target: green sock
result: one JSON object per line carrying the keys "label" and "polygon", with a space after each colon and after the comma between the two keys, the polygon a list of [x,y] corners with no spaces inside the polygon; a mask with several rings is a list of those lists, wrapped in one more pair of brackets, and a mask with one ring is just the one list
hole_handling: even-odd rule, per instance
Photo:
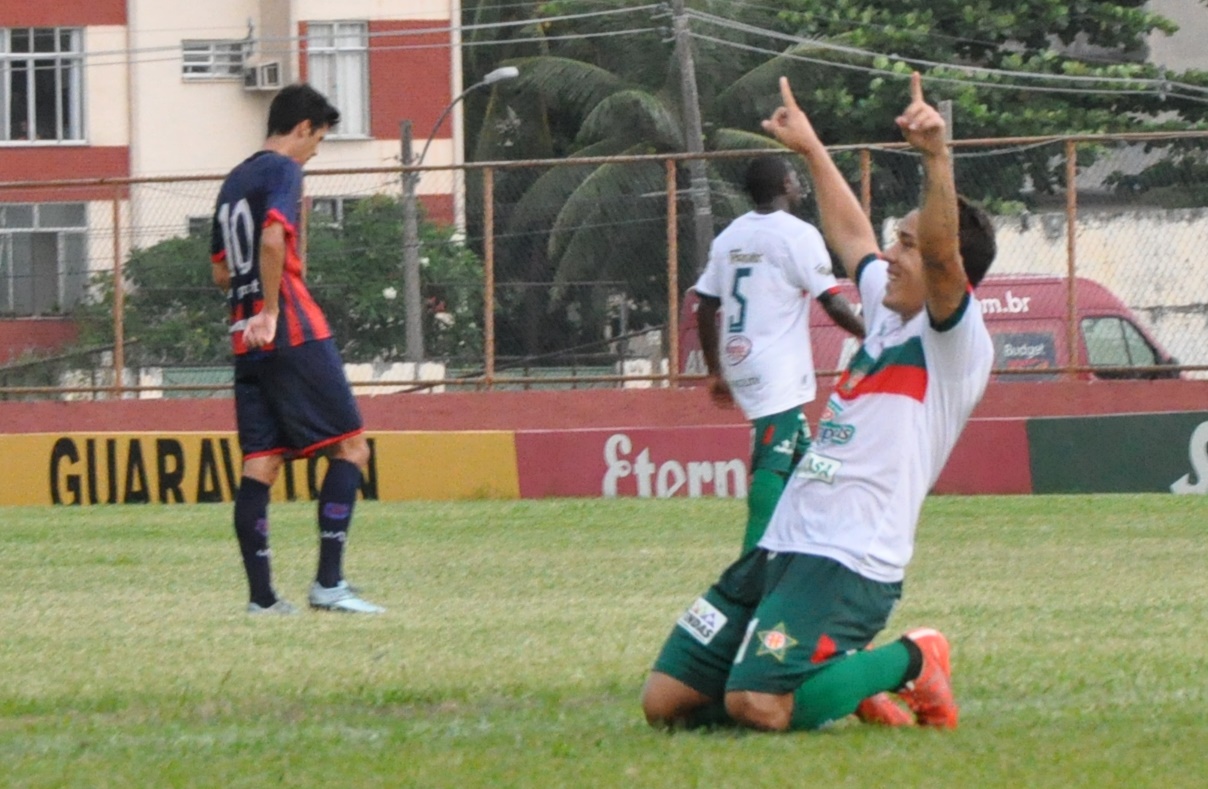
{"label": "green sock", "polygon": [[748,520],[743,541],[742,552],[744,554],[754,548],[762,537],[786,483],[785,477],[776,472],[764,469],[756,469],[753,474],[748,496]]}
{"label": "green sock", "polygon": [[906,646],[899,640],[870,651],[862,651],[837,659],[809,679],[796,691],[790,728],[794,730],[814,729],[853,713],[862,700],[883,691],[894,690],[901,686],[910,664],[910,655]]}

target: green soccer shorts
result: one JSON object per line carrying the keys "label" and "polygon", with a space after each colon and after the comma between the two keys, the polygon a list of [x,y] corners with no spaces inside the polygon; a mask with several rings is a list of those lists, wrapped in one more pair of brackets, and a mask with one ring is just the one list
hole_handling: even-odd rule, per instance
{"label": "green soccer shorts", "polygon": [[771,552],[759,548],[747,553],[725,571],[718,581],[679,618],[652,669],[673,677],[712,699],[722,699],[727,691],[750,691],[774,694],[791,693],[831,657],[865,648],[884,627],[901,593],[901,584],[870,581],[829,558],[804,554]]}
{"label": "green soccer shorts", "polygon": [[751,473],[758,469],[764,469],[787,476],[810,447],[810,431],[800,406],[782,412],[753,420],[753,442],[751,462]]}

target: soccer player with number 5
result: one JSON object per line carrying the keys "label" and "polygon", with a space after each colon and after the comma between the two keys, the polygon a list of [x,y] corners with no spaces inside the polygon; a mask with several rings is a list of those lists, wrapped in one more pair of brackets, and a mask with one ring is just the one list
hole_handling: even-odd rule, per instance
{"label": "soccer player with number 5", "polygon": [[228,294],[235,369],[235,399],[238,435],[243,458],[242,476],[234,507],[234,522],[249,586],[248,613],[295,614],[294,606],[278,596],[272,586],[267,512],[271,488],[286,460],[323,453],[330,461],[319,492],[318,513],[320,540],[318,570],[308,596],[312,608],[357,613],[379,613],[385,609],[362,599],[343,577],[342,561],[350,520],[370,453],[361,418],[325,317],[304,283],[297,233],[302,189],[302,165],[312,157],[328,131],[339,121],[339,111],[309,85],[297,84],[282,89],[270,106],[266,141],[262,149],[233,169],[222,185],[215,210],[211,244],[213,281]]}
{"label": "soccer player with number 5", "polygon": [[[709,375],[710,394],[715,403],[725,408],[737,403],[753,426],[750,488],[747,495],[748,517],[741,553],[746,553],[758,544],[789,476],[809,447],[810,435],[802,407],[815,398],[816,382],[809,331],[810,302],[815,298],[836,324],[863,339],[864,325],[841,294],[821,232],[789,212],[801,204],[802,190],[795,172],[782,156],[763,156],[752,160],[745,174],[745,189],[756,207],[735,219],[713,242],[707,266],[694,287],[700,299],[697,317],[698,334]],[[715,323],[719,311],[723,315],[720,328]]]}

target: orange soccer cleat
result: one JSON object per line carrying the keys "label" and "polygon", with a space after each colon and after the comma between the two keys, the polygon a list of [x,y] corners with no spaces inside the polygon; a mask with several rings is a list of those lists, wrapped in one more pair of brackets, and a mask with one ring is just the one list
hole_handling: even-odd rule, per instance
{"label": "orange soccer cleat", "polygon": [[903,637],[914,643],[922,651],[923,661],[921,674],[899,691],[899,695],[914,712],[920,725],[944,728],[954,728],[958,725],[959,709],[955,701],[951,685],[950,650],[947,640],[939,631],[928,628],[919,628],[906,633]]}
{"label": "orange soccer cleat", "polygon": [[912,713],[904,709],[893,701],[889,693],[883,692],[862,700],[855,710],[856,716],[862,723],[897,727],[914,725],[915,721]]}

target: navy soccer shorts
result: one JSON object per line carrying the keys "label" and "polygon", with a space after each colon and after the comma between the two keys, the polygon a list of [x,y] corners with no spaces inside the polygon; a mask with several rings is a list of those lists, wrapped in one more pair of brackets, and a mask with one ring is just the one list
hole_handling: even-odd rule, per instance
{"label": "navy soccer shorts", "polygon": [[251,352],[235,358],[235,400],[239,442],[245,459],[265,455],[283,454],[288,458],[305,457],[362,431],[363,423],[333,340],[329,338],[266,352]]}

